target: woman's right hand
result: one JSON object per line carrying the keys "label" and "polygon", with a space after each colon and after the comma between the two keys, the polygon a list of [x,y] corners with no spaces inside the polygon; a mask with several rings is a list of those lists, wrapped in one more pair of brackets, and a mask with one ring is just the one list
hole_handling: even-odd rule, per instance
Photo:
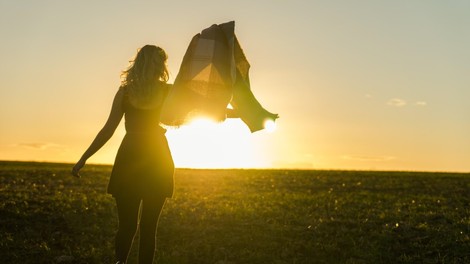
{"label": "woman's right hand", "polygon": [[75,165],[72,169],[71,173],[72,173],[73,176],[79,178],[81,177],[79,173],[79,172],[83,167],[85,165],[85,161],[81,159],[75,164]]}

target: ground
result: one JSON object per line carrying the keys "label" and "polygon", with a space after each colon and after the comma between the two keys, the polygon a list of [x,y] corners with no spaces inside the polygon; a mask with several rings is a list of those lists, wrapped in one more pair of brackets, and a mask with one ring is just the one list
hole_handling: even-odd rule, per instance
{"label": "ground", "polygon": [[[470,263],[470,173],[458,173],[292,170],[205,170],[177,169],[175,176],[175,195],[165,205],[158,227],[156,262],[161,263],[210,263],[214,264],[281,263]],[[0,258],[3,263],[113,263],[113,241],[117,223],[114,199],[105,193],[111,166],[87,165],[80,180],[70,176],[71,164],[10,162],[0,162]],[[130,255],[130,263],[136,263],[137,239]]]}

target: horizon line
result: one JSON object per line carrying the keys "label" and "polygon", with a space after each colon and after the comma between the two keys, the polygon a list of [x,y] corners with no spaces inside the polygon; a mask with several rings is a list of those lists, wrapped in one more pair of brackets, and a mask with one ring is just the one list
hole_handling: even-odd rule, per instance
{"label": "horizon line", "polygon": [[[470,171],[452,171],[424,170],[416,170],[394,169],[359,169],[337,168],[321,168],[283,167],[175,167],[175,169],[186,170],[184,169],[191,170],[278,170],[319,171],[346,171],[369,172],[403,172],[426,173],[445,173],[466,174],[470,174]],[[39,163],[52,164],[73,165],[75,162],[57,161],[48,161],[26,160],[16,160],[0,159],[0,163],[6,162],[27,163]],[[85,165],[98,166],[113,166],[113,163],[95,163],[88,163]]]}

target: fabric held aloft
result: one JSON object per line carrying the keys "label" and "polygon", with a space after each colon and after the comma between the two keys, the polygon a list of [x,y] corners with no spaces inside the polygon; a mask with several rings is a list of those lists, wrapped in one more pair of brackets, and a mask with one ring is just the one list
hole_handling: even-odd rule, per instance
{"label": "fabric held aloft", "polygon": [[249,128],[252,133],[264,128],[264,123],[268,120],[274,121],[279,116],[264,109],[255,97],[250,88],[249,73],[250,66],[234,32],[235,23],[232,21],[227,23],[212,26],[195,35],[189,44],[173,86],[165,102],[162,112],[161,123],[167,126],[181,126],[196,117],[203,116],[222,123],[227,117],[227,108],[230,103],[235,112]]}

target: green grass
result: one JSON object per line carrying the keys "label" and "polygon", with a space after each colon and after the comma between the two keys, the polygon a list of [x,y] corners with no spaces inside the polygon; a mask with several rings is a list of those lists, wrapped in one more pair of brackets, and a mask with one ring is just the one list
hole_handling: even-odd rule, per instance
{"label": "green grass", "polygon": [[[157,237],[158,248],[156,256],[158,263],[210,263],[214,264],[263,263],[470,263],[470,174],[401,172],[269,170],[200,170],[178,169],[175,176],[175,196],[166,204],[160,220]],[[81,179],[70,177],[70,164],[0,162],[0,259],[2,263],[113,263],[113,241],[117,223],[114,200],[105,193],[111,166],[86,166]],[[136,242],[130,255],[130,263],[136,263]]]}

